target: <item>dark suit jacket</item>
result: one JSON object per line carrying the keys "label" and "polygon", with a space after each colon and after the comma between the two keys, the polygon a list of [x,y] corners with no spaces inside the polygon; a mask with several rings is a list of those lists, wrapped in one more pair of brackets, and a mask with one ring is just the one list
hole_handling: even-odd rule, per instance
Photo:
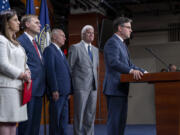
{"label": "dark suit jacket", "polygon": [[[25,49],[27,57],[28,57],[27,62],[27,63],[29,67],[31,72],[32,84],[32,96],[43,96],[45,89],[45,71],[43,63],[43,60],[41,61],[32,43],[29,38],[28,38],[26,34],[22,34],[18,39],[18,40],[24,49]],[[41,50],[39,46],[38,47],[41,54],[42,57],[42,55]]]}
{"label": "dark suit jacket", "polygon": [[129,83],[120,83],[120,78],[121,74],[128,74],[130,71],[130,69],[136,69],[141,71],[144,72],[144,70],[134,65],[131,61],[129,57],[128,50],[125,44],[115,35],[113,35],[106,43],[104,49],[104,53],[105,65],[106,69],[104,82],[103,85],[103,91],[105,95],[122,96],[126,96],[128,95],[129,87]]}
{"label": "dark suit jacket", "polygon": [[45,47],[44,54],[43,52],[45,61],[46,74],[48,90],[51,97],[52,92],[54,91],[58,91],[60,95],[67,95],[71,93],[72,92],[71,83],[71,78],[70,73],[69,66],[67,62],[66,57],[61,55],[60,50],[58,50],[56,46],[52,44],[50,44],[46,49]]}

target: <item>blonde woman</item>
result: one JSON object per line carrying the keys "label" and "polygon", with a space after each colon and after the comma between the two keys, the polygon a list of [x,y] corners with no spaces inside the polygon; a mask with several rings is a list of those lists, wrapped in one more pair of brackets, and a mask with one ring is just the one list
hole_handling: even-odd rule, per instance
{"label": "blonde woman", "polygon": [[22,97],[23,81],[27,81],[30,82],[31,76],[30,77],[30,72],[26,64],[26,55],[24,50],[21,46],[16,40],[15,35],[19,30],[19,27],[20,23],[17,16],[16,12],[13,10],[10,11],[0,12],[0,135],[16,135],[16,123],[18,122],[27,120],[27,110],[26,105],[22,105]]}

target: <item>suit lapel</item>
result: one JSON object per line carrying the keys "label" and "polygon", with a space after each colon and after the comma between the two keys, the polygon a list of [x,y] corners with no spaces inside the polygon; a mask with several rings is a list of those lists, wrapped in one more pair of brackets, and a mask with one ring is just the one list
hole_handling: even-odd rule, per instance
{"label": "suit lapel", "polygon": [[[81,40],[81,44],[82,54],[84,54],[85,58],[86,56],[88,61],[92,66],[93,63],[90,58],[88,53],[83,42]],[[92,52],[93,57],[94,55],[92,50]],[[94,57],[93,58],[94,60]]]}
{"label": "suit lapel", "polygon": [[[43,57],[42,58],[42,60],[40,58],[38,55],[34,46],[30,40],[26,35],[25,33],[24,35],[23,35],[25,40],[27,41],[25,41],[27,44],[27,49],[28,47],[30,51],[31,49],[33,53],[34,56],[35,54],[36,59],[38,56],[38,58],[41,62],[42,63],[44,62],[42,61],[43,60]],[[38,43],[37,45],[39,50],[39,51],[41,55],[42,57],[43,56],[42,54],[41,49],[39,49]]]}
{"label": "suit lapel", "polygon": [[63,60],[63,55],[62,57],[61,53],[54,44],[51,44],[52,48],[54,48],[55,51],[59,58]]}
{"label": "suit lapel", "polygon": [[124,48],[125,48],[126,52],[129,65],[130,65],[131,62],[130,59],[129,51],[126,44],[124,43],[122,43]]}
{"label": "suit lapel", "polygon": [[120,49],[121,47],[123,49],[123,53],[126,53],[124,54],[128,57],[126,57],[129,65],[130,65],[130,61],[129,52],[127,47],[125,43],[124,43],[115,35],[113,35],[116,40],[119,40]]}
{"label": "suit lapel", "polygon": [[[61,55],[61,53],[60,50],[57,49],[57,47],[54,44],[51,44],[51,45],[54,48],[55,51],[58,54],[58,56],[63,61],[67,68],[68,68],[68,72],[70,73],[69,65],[68,65],[65,55],[63,54],[63,51]],[[63,56],[62,56],[63,55]]]}
{"label": "suit lapel", "polygon": [[[36,53],[36,51],[32,43],[28,37],[27,37],[25,33],[24,36],[23,34],[25,41],[26,39],[25,43],[27,43],[27,49],[28,47],[30,51],[31,49],[33,53]],[[38,55],[37,54],[37,56],[38,56]]]}
{"label": "suit lapel", "polygon": [[95,65],[96,61],[96,56],[94,46],[92,45],[91,49],[92,49],[93,61],[93,65]]}

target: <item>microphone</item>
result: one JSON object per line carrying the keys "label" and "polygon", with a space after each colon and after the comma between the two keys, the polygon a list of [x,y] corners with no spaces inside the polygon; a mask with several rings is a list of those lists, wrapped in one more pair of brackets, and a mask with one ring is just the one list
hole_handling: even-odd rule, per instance
{"label": "microphone", "polygon": [[145,47],[146,52],[147,51],[152,55],[164,65],[165,65],[165,66],[169,71],[169,64],[168,64],[161,59],[158,55],[154,53],[152,49]]}

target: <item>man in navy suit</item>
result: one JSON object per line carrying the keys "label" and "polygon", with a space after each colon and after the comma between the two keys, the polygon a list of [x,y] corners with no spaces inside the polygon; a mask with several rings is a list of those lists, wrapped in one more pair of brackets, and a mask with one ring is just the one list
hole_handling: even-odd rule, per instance
{"label": "man in navy suit", "polygon": [[132,31],[131,26],[131,19],[123,17],[120,17],[115,20],[113,24],[114,33],[110,39],[106,42],[104,49],[104,56],[106,69],[104,82],[103,85],[103,92],[106,96],[107,100],[108,116],[107,125],[107,129],[108,135],[124,135],[124,131],[126,123],[127,115],[127,102],[129,87],[129,83],[120,83],[120,80],[121,74],[133,74],[135,80],[136,79],[141,79],[141,78],[146,71],[138,67],[133,64],[132,63],[129,57],[127,46],[122,42],[126,39],[130,38],[130,35]]}
{"label": "man in navy suit", "polygon": [[45,89],[45,71],[43,63],[43,59],[40,47],[38,45],[34,40],[34,38],[40,31],[40,22],[37,15],[26,15],[22,17],[21,22],[21,26],[24,30],[24,33],[17,39],[25,50],[28,60],[27,58],[27,63],[31,71],[32,85],[32,97],[30,101],[27,105],[28,113],[28,120],[24,122],[19,123],[18,130],[18,135],[38,135],[39,133],[42,105],[42,97],[44,93]]}
{"label": "man in navy suit", "polygon": [[64,44],[66,39],[65,36],[64,32],[60,29],[53,29],[51,35],[51,40],[52,42],[44,51],[45,66],[47,78],[47,84],[50,101],[49,110],[50,116],[49,131],[49,135],[67,135],[68,119],[68,102],[69,96],[72,92],[71,83],[71,77],[68,63],[65,56],[61,50],[61,48]]}

